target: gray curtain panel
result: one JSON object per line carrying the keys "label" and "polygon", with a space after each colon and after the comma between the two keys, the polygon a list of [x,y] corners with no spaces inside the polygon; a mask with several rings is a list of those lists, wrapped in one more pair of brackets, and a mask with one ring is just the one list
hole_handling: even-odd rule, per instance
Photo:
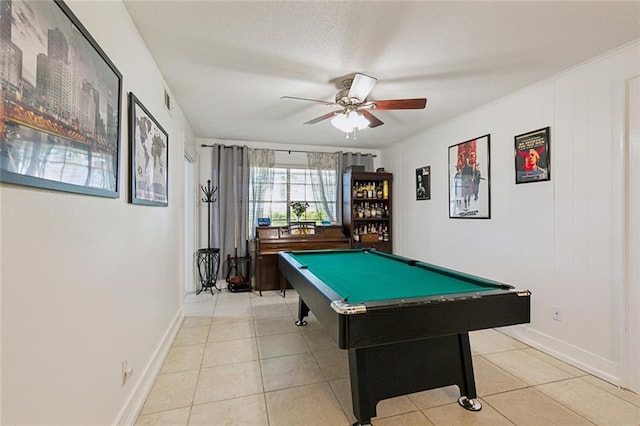
{"label": "gray curtain panel", "polygon": [[373,162],[374,154],[368,154],[348,152],[338,152],[338,163],[339,179],[337,199],[338,201],[337,210],[339,218],[338,219],[339,223],[342,223],[341,213],[343,210],[343,193],[342,176],[349,166],[356,165],[360,165],[364,166],[366,172],[373,172]]}
{"label": "gray curtain panel", "polygon": [[217,144],[212,148],[212,184],[218,187],[217,197],[218,201],[212,205],[212,246],[220,249],[221,260],[223,267],[221,271],[223,277],[227,270],[226,260],[228,255],[234,257],[236,250],[239,257],[247,256],[247,242],[249,237],[248,226],[249,163],[247,146],[228,146]]}
{"label": "gray curtain panel", "polygon": [[349,152],[338,152],[339,166],[339,170],[343,173],[346,171],[347,167],[354,165],[361,165],[365,167],[364,172],[374,172],[373,166],[373,162],[374,154],[368,154]]}

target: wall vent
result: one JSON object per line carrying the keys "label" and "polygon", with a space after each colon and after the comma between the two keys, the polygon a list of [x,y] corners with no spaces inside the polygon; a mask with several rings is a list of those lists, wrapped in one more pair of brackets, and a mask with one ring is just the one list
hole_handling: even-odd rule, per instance
{"label": "wall vent", "polygon": [[164,93],[164,103],[167,110],[171,111],[171,98],[169,94],[165,88]]}

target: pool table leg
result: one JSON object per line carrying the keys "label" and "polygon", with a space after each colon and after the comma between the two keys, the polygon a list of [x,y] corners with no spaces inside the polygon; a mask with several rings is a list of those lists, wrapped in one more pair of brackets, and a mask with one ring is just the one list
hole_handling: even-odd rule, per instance
{"label": "pool table leg", "polygon": [[463,372],[463,385],[461,388],[461,396],[458,400],[459,404],[464,408],[471,411],[479,411],[482,407],[481,403],[475,399],[477,396],[473,371],[472,358],[468,333],[458,334],[459,345],[462,358]]}
{"label": "pool table leg", "polygon": [[[374,367],[376,364],[369,355],[371,351],[375,352],[375,348],[372,349],[367,348],[363,349],[349,349],[348,358],[349,356],[350,381],[352,396],[352,407],[354,415],[358,421],[352,426],[362,426],[371,424],[371,418],[376,416],[377,413],[376,408],[379,398],[373,394],[371,387],[371,382],[370,367]],[[360,369],[359,366],[365,366]]]}
{"label": "pool table leg", "polygon": [[309,308],[303,300],[302,298],[299,298],[298,311],[298,320],[295,322],[296,326],[307,326],[307,322],[303,319],[309,314],[310,310]]}
{"label": "pool table leg", "polygon": [[468,410],[477,411],[482,407],[477,399],[468,333],[455,334],[383,345],[350,348],[348,353],[353,412],[360,425],[369,424],[376,415],[376,406],[379,401],[393,397],[456,384],[460,391],[459,403]]}

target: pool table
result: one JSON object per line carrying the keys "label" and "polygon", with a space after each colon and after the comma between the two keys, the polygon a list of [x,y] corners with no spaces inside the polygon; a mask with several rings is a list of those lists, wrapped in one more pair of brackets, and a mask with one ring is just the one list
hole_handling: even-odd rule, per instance
{"label": "pool table", "polygon": [[346,249],[284,252],[279,253],[279,269],[299,295],[298,325],[306,325],[305,318],[311,311],[336,342],[339,348],[348,350],[353,409],[358,425],[370,424],[371,418],[376,416],[376,404],[383,399],[455,384],[460,390],[459,404],[474,412],[482,408],[476,393],[468,331],[530,322],[530,292],[504,284],[372,249]]}

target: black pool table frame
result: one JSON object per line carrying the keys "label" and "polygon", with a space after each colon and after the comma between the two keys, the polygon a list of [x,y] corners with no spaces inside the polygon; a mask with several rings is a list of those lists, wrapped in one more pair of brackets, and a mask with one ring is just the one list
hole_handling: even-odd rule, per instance
{"label": "black pool table frame", "polygon": [[[525,323],[530,322],[530,292],[497,282],[489,282],[494,289],[477,292],[349,304],[287,252],[280,252],[279,267],[284,276],[299,294],[298,325],[306,325],[305,318],[310,310],[342,349],[348,350],[353,412],[358,421],[356,425],[370,424],[371,418],[376,416],[376,404],[383,399],[451,385],[458,385],[461,396],[458,402],[465,408],[476,411],[482,408],[477,399],[468,331]],[[376,251],[376,254],[404,262],[413,267],[432,268],[456,278],[462,278],[486,287],[487,280]]]}

